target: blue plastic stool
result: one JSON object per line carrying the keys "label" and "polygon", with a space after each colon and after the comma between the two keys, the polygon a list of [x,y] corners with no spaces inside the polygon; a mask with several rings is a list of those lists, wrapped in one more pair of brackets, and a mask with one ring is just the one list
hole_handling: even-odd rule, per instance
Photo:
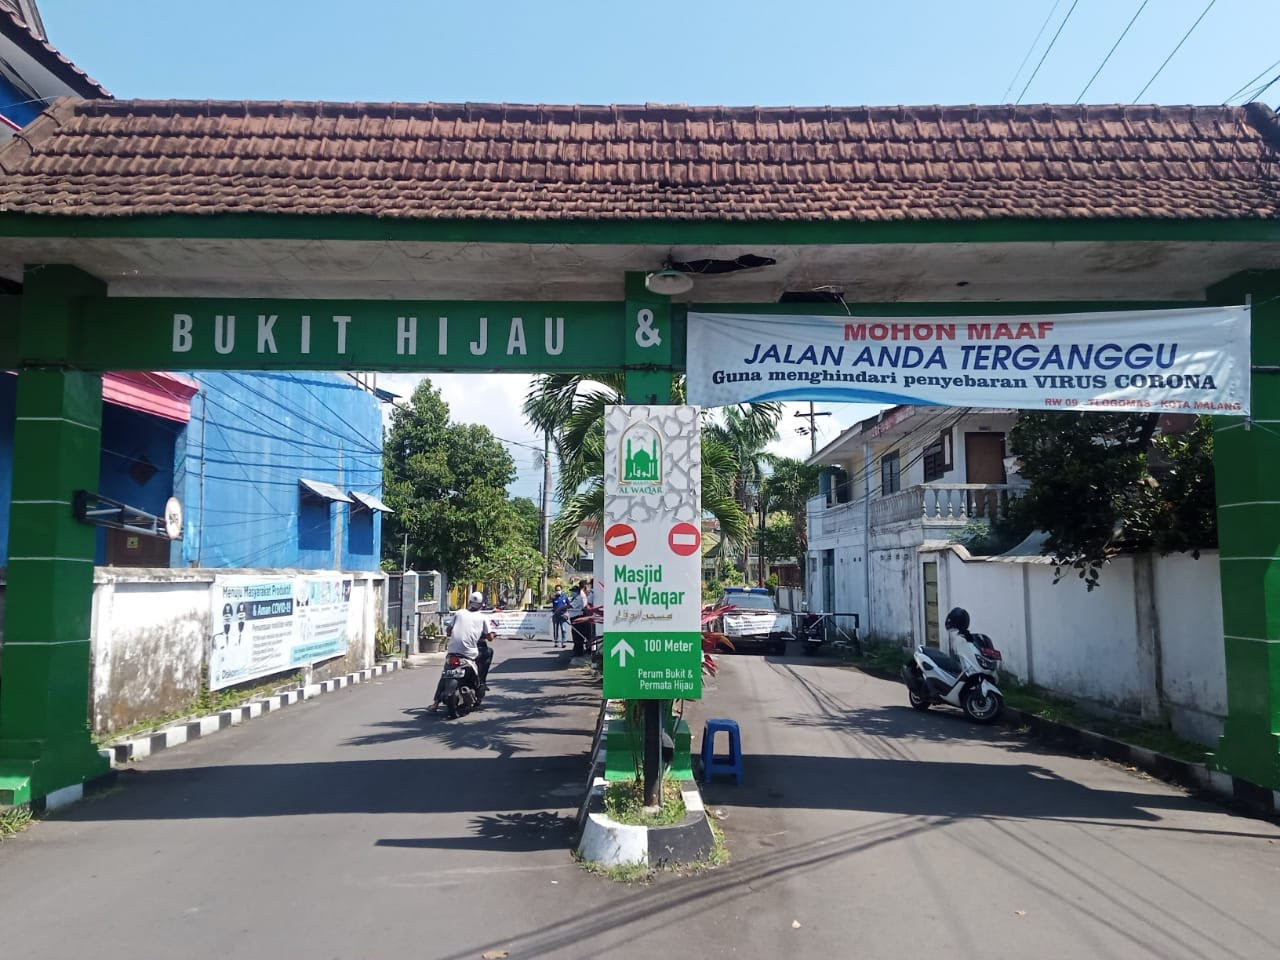
{"label": "blue plastic stool", "polygon": [[[735,775],[737,785],[741,785],[743,781],[743,763],[739,727],[736,721],[731,719],[717,718],[706,720],[702,740],[702,757],[703,781],[708,783],[717,772]],[[728,734],[730,752],[728,759],[717,759],[714,752],[715,736],[721,730]]]}

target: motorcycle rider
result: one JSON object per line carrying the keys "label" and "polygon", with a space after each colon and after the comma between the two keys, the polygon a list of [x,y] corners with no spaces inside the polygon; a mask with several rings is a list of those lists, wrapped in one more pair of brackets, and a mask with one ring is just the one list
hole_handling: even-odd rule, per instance
{"label": "motorcycle rider", "polygon": [[[449,632],[448,653],[469,659],[476,663],[479,682],[484,684],[493,655],[488,640],[493,636],[487,617],[480,611],[484,604],[484,596],[479,590],[469,594],[467,610],[458,610]],[[438,683],[434,700],[429,709],[434,713],[441,702],[444,679],[443,675]]]}

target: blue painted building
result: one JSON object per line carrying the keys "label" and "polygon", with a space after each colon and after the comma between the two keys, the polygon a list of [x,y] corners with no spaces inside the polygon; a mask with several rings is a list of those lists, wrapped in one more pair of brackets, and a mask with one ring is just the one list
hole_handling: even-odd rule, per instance
{"label": "blue painted building", "polygon": [[[105,375],[101,470],[97,493],[159,517],[171,495],[184,505],[184,539],[172,542],[118,529],[99,529],[98,564],[116,566],[377,570],[381,547],[382,418],[378,399],[346,375],[319,373],[196,373],[184,375],[144,372]],[[9,487],[11,480],[16,376],[3,374],[0,385],[0,566],[7,560]]]}
{"label": "blue painted building", "polygon": [[379,400],[343,374],[299,373],[191,373],[200,390],[191,400],[191,419],[176,448],[174,487],[186,509],[185,540],[174,548],[173,564],[186,566],[377,570],[381,546],[382,424]]}

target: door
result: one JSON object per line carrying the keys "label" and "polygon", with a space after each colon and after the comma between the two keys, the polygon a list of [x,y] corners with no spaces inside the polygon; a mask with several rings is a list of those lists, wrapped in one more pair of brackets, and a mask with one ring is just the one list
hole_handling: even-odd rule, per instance
{"label": "door", "polygon": [[834,573],[835,565],[834,550],[823,550],[822,555],[822,612],[831,613],[835,612],[834,596],[835,592],[835,577]]}
{"label": "door", "polygon": [[936,648],[940,646],[940,628],[938,594],[938,565],[936,561],[928,561],[923,563],[923,586],[925,642],[926,646]]}
{"label": "door", "polygon": [[[1007,482],[1004,468],[1005,438],[1003,433],[976,432],[965,434],[966,482],[972,484],[1003,484]],[[1000,499],[1000,491],[970,491],[969,502],[970,516],[992,519],[997,516]]]}

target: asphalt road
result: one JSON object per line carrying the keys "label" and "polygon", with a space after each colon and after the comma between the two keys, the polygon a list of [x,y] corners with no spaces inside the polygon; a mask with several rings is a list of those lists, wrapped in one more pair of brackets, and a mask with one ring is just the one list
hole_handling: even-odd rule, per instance
{"label": "asphalt road", "polygon": [[1006,731],[975,728],[956,713],[907,709],[903,688],[830,663],[744,656],[724,658],[721,678],[687,714],[696,730],[707,715],[735,717],[743,728],[748,782],[712,784],[706,798],[723,815],[733,861],[726,867],[693,877],[664,876],[648,886],[621,886],[581,871],[566,851],[584,778],[598,692],[544,643],[509,641],[496,654],[491,697],[482,712],[454,723],[420,713],[437,680],[433,668],[412,671],[317,699],[147,760],[123,776],[120,790],[61,812],[0,846],[0,956],[20,958],[360,958],[474,958],[493,950],[521,958],[651,957],[673,952],[704,956],[897,958],[935,952],[959,958],[1270,958],[1280,955],[1280,913],[1271,909],[1280,876],[1280,827],[1235,815],[1113,765],[1037,752]]}

